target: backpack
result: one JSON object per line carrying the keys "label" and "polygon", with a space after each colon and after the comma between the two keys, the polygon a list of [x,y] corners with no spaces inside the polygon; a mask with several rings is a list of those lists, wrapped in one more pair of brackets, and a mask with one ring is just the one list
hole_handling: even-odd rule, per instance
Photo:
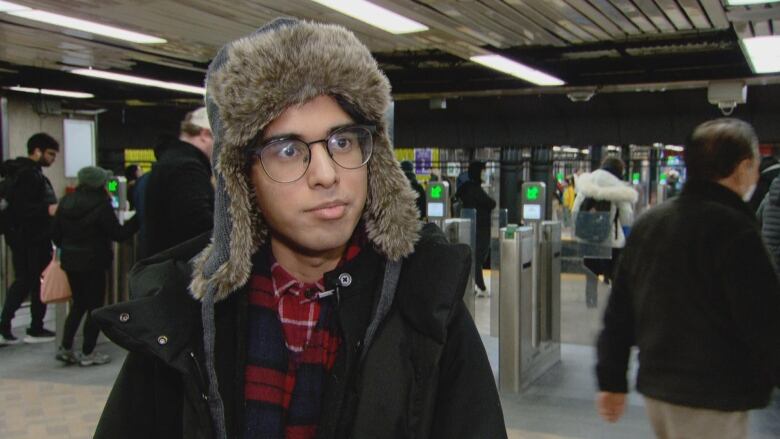
{"label": "backpack", "polygon": [[0,177],[3,177],[0,181],[0,235],[6,234],[14,229],[11,215],[11,201],[14,187],[18,177],[23,169],[27,167],[26,161],[15,159],[10,159],[0,164]]}
{"label": "backpack", "polygon": [[610,218],[610,214],[612,202],[608,200],[597,200],[591,197],[587,197],[581,205],[576,218],[575,227],[575,236],[587,242],[596,243],[602,243],[608,239],[613,228],[614,222],[615,240],[618,236],[618,210],[616,209],[615,217],[611,222]]}

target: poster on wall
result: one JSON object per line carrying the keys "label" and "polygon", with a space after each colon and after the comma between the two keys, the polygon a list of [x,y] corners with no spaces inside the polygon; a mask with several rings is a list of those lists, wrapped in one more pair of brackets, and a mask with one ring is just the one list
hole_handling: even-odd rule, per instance
{"label": "poster on wall", "polygon": [[76,178],[79,170],[85,166],[95,166],[95,122],[91,120],[68,119],[64,119],[63,123],[64,141],[64,149],[63,153],[65,166],[65,178]]}
{"label": "poster on wall", "polygon": [[426,175],[430,174],[432,165],[433,155],[433,150],[429,148],[420,148],[422,149],[414,148],[415,158],[415,174],[419,175],[422,174]]}

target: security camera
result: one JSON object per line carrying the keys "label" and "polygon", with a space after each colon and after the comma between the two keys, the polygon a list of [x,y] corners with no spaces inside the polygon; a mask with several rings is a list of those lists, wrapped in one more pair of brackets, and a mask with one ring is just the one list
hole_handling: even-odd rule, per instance
{"label": "security camera", "polygon": [[746,103],[747,95],[747,87],[743,82],[737,81],[718,81],[709,83],[708,92],[708,102],[719,107],[724,116],[728,116],[732,114],[738,104],[742,104]]}
{"label": "security camera", "polygon": [[571,92],[566,95],[570,101],[575,102],[587,102],[595,95],[595,91],[588,90],[586,91],[575,91]]}

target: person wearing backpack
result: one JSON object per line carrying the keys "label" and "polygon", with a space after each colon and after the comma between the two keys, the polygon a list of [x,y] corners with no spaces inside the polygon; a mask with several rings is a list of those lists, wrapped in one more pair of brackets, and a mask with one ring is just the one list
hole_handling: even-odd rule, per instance
{"label": "person wearing backpack", "polygon": [[57,198],[50,181],[43,173],[42,168],[48,167],[55,161],[59,148],[59,143],[46,133],[37,133],[29,138],[27,143],[28,157],[20,157],[14,160],[18,166],[13,185],[7,192],[9,229],[6,233],[6,240],[12,251],[12,260],[16,281],[9,287],[0,319],[0,345],[19,343],[19,339],[14,336],[11,329],[11,323],[16,311],[20,308],[25,298],[30,297],[31,321],[24,341],[28,343],[37,343],[53,341],[56,335],[42,326],[47,306],[40,301],[40,275],[51,260],[52,250],[50,235],[51,221],[57,206]]}
{"label": "person wearing backpack", "polygon": [[[87,166],[78,171],[78,185],[75,191],[64,196],[55,216],[52,231],[52,240],[59,247],[61,254],[61,266],[66,273],[73,293],[73,302],[65,323],[62,343],[55,358],[68,364],[78,363],[83,366],[106,364],[111,359],[108,355],[94,351],[99,333],[99,328],[90,315],[91,311],[103,305],[105,295],[106,275],[113,258],[111,242],[128,240],[138,229],[138,220],[136,215],[122,226],[118,221],[105,186],[112,173],[99,167]],[[86,314],[83,335],[83,345],[81,353],[72,351],[74,338],[82,318]]]}
{"label": "person wearing backpack", "polygon": [[593,172],[581,174],[576,182],[577,192],[572,211],[574,222],[574,235],[580,242],[611,247],[612,259],[584,258],[584,265],[596,275],[603,275],[608,282],[612,279],[613,264],[619,256],[621,248],[625,246],[626,239],[623,227],[631,227],[634,218],[633,205],[638,199],[638,193],[621,179],[625,169],[623,161],[615,157],[608,157],[603,160],[600,169]]}

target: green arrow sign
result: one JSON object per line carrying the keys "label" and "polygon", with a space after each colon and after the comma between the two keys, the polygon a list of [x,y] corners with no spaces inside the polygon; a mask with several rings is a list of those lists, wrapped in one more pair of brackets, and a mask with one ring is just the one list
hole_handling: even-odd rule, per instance
{"label": "green arrow sign", "polygon": [[534,201],[538,199],[540,190],[538,186],[532,186],[527,188],[526,193],[526,199],[529,201]]}
{"label": "green arrow sign", "polygon": [[442,187],[440,186],[432,186],[430,192],[432,200],[433,199],[440,199],[442,196]]}
{"label": "green arrow sign", "polygon": [[116,192],[118,188],[118,183],[116,180],[112,180],[107,183],[107,187],[110,193],[111,192]]}

